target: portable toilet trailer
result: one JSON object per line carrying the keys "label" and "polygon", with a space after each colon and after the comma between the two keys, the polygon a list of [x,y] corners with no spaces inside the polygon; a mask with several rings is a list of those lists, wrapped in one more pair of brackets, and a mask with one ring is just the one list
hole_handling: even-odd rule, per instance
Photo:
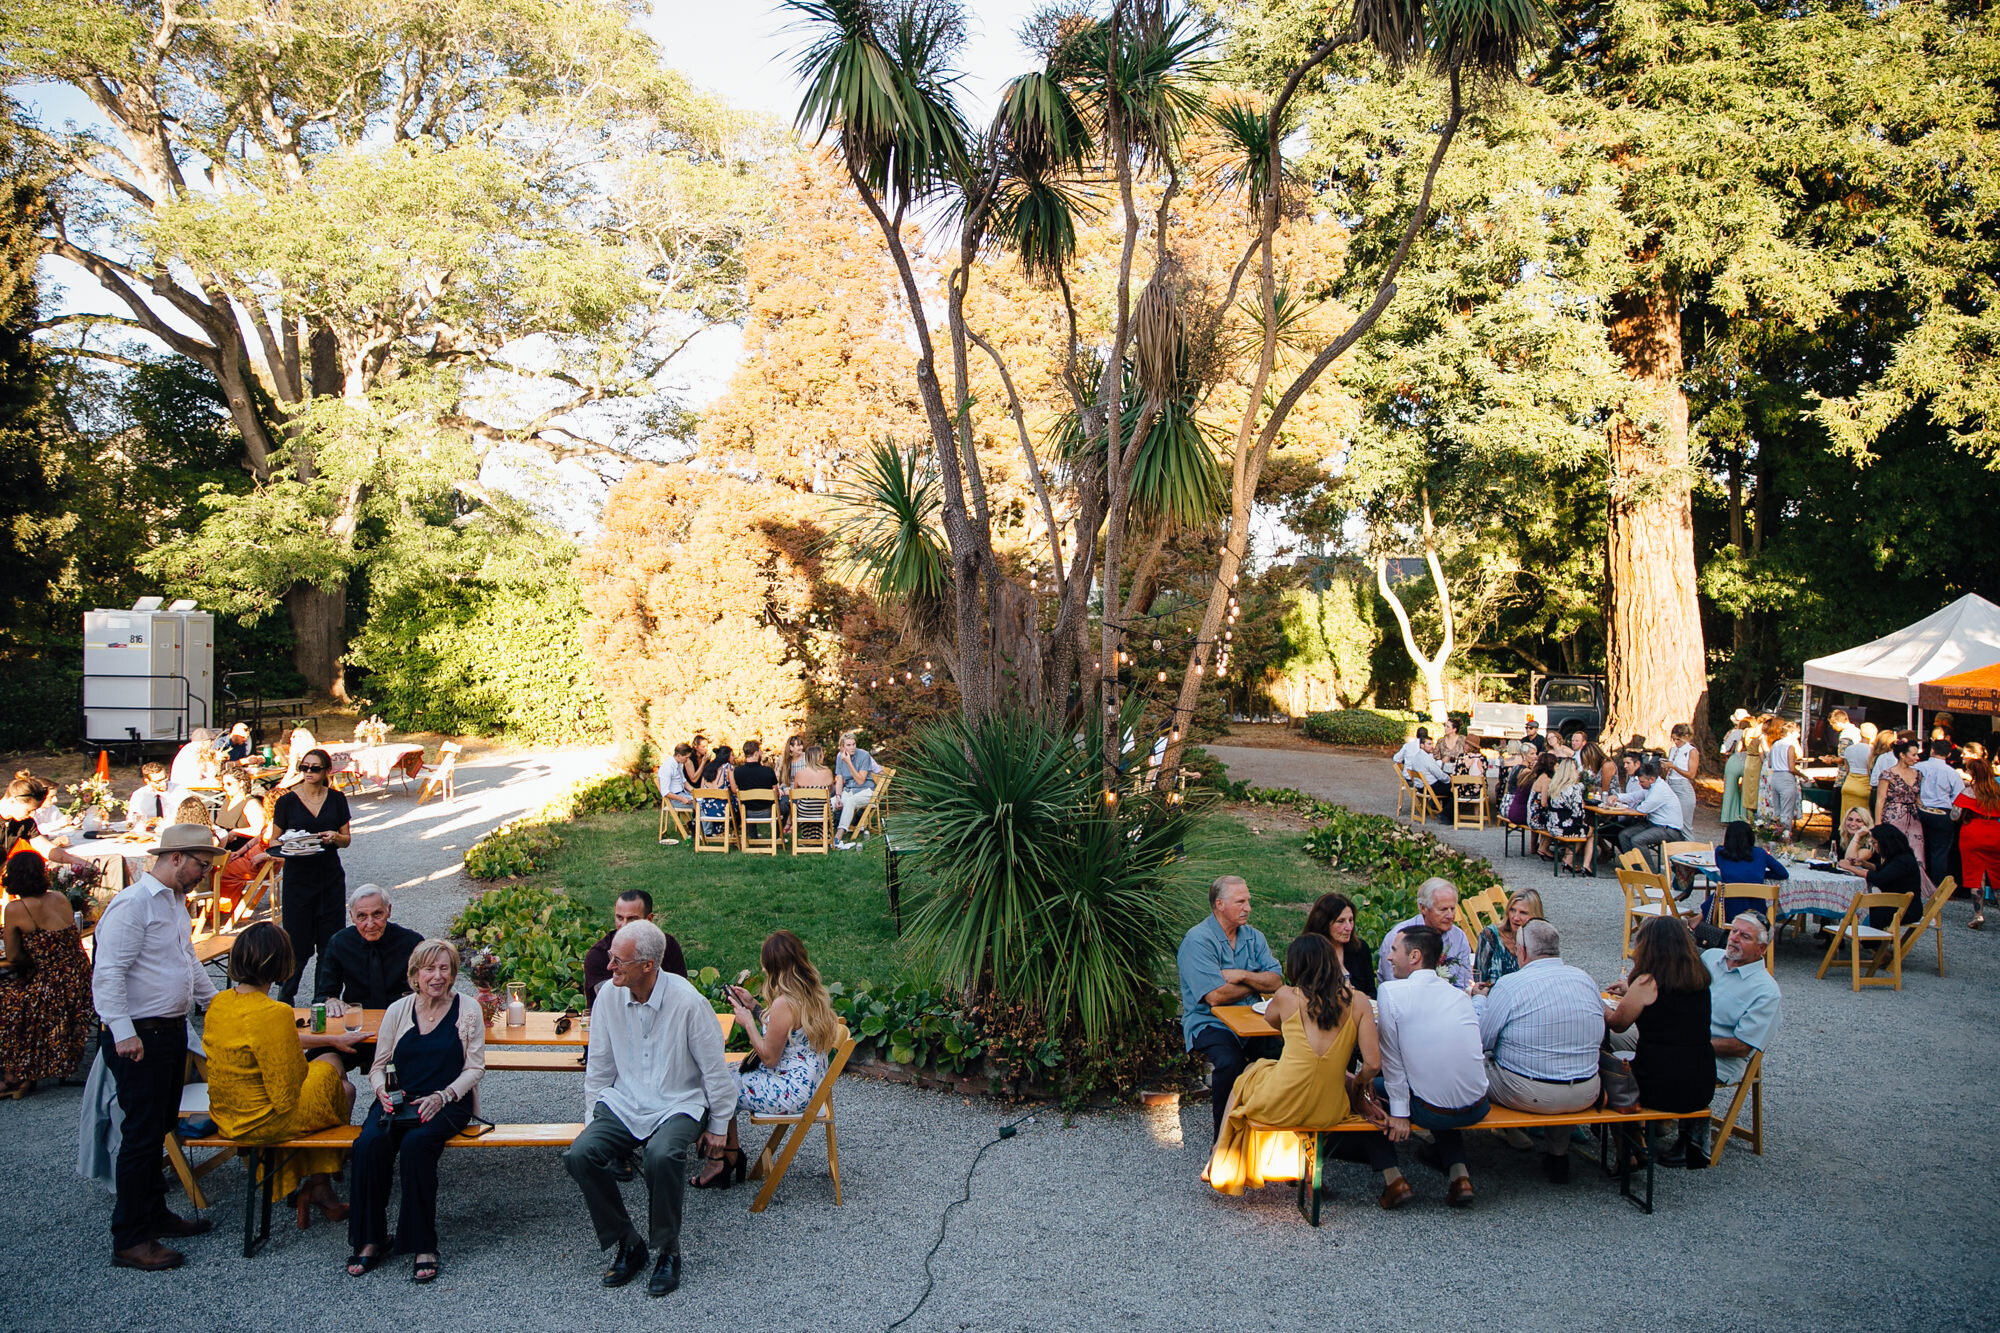
{"label": "portable toilet trailer", "polygon": [[84,614],[83,712],[85,741],[93,744],[166,743],[184,739],[193,727],[213,726],[213,616],[196,610],[193,601],[179,601],[162,610],[160,597],[145,597],[129,611],[98,609]]}

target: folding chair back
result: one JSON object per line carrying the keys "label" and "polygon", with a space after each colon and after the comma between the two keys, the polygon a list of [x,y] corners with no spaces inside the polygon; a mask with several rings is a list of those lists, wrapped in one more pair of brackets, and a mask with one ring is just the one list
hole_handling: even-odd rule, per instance
{"label": "folding chair back", "polygon": [[1661,855],[1668,860],[1675,856],[1685,854],[1712,854],[1716,848],[1713,843],[1700,841],[1682,840],[1684,841],[1671,841],[1660,844]]}
{"label": "folding chair back", "polygon": [[278,859],[274,857],[265,861],[245,885],[225,928],[235,932],[259,918],[276,922],[280,918],[279,895],[280,876]]}
{"label": "folding chair back", "polygon": [[446,802],[455,797],[455,767],[463,748],[458,742],[443,742],[440,747],[439,763],[421,768],[418,775],[420,783],[416,804],[420,806],[434,794]]}
{"label": "folding chair back", "polygon": [[[779,845],[779,815],[776,790],[768,789],[740,789],[736,795],[740,804],[739,823],[739,843],[744,853],[776,856]],[[753,804],[763,807],[760,813],[751,811]]]}
{"label": "folding chair back", "polygon": [[1486,827],[1486,791],[1484,778],[1461,775],[1451,778],[1453,798],[1452,820],[1454,828],[1476,828],[1482,830]]}
{"label": "folding chair back", "polygon": [[1419,824],[1427,823],[1432,814],[1442,819],[1444,813],[1443,805],[1434,791],[1423,779],[1421,774],[1405,770],[1406,785],[1412,805],[1412,819]]}
{"label": "folding chair back", "polygon": [[1396,774],[1398,791],[1395,817],[1404,818],[1406,806],[1411,806],[1409,813],[1414,818],[1413,797],[1409,774],[1401,762],[1392,760],[1392,766]]}
{"label": "folding chair back", "polygon": [[1631,957],[1631,941],[1637,926],[1651,918],[1661,916],[1671,919],[1679,919],[1679,909],[1665,875],[1648,871],[1628,869],[1621,865],[1617,871],[1617,877],[1626,902],[1621,957]]}
{"label": "folding chair back", "polygon": [[882,833],[882,813],[887,793],[898,769],[884,766],[876,774],[875,796],[857,814],[852,826],[852,831],[868,828],[878,835]]}
{"label": "folding chair back", "polygon": [[791,795],[791,843],[793,853],[830,854],[832,842],[832,817],[830,813],[830,789],[823,787],[793,788]]}
{"label": "folding chair back", "polygon": [[797,1115],[750,1115],[753,1124],[777,1126],[756,1160],[749,1178],[765,1182],[751,1206],[752,1213],[764,1211],[808,1131],[815,1123],[825,1126],[827,1153],[836,1207],[842,1204],[832,1090],[857,1045],[845,1024],[839,1025],[827,1069],[803,1111]]}
{"label": "folding chair back", "polygon": [[[1927,930],[1936,934],[1938,976],[1944,976],[1942,949],[1943,933],[1941,919],[1942,909],[1952,898],[1956,891],[1957,885],[1954,877],[1947,876],[1935,889],[1924,910],[1911,925],[1905,927],[1900,946],[1903,956],[1907,957],[1921,941]],[[1871,976],[1881,964],[1883,955],[1878,949],[1867,969]]]}
{"label": "folding chair back", "polygon": [[695,789],[690,793],[695,800],[694,835],[694,851],[699,852],[727,852],[731,845],[734,821],[729,792],[725,788]]}
{"label": "folding chair back", "polygon": [[[1849,948],[1853,990],[1857,992],[1865,986],[1891,985],[1897,990],[1902,989],[1903,921],[1914,897],[1911,893],[1863,893],[1855,895],[1846,914],[1832,933],[1828,949],[1816,976],[1823,979],[1844,944]],[[1869,911],[1876,907],[1895,908],[1894,915],[1888,926],[1879,928],[1869,924],[1867,918]],[[1875,963],[1864,977],[1861,967],[1861,953],[1864,945],[1875,947]],[[1893,972],[1888,978],[1873,975],[1885,957],[1889,959]]]}
{"label": "folding chair back", "polygon": [[1616,862],[1618,868],[1646,873],[1650,873],[1651,869],[1640,850],[1635,848],[1628,851],[1619,852]]}
{"label": "folding chair back", "polygon": [[1727,905],[1729,900],[1756,899],[1763,905],[1755,909],[1742,909],[1760,911],[1772,928],[1769,945],[1766,949],[1763,960],[1768,970],[1775,976],[1775,947],[1781,889],[1779,885],[1770,883],[1748,884],[1726,884],[1716,883],[1710,916],[1713,924],[1726,928],[1742,910],[1731,915]]}

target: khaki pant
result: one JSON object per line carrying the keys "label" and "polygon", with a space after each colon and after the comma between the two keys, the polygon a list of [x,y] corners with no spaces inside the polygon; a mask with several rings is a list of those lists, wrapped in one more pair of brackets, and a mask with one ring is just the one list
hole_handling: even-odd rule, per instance
{"label": "khaki pant", "polygon": [[[1600,1094],[1600,1079],[1595,1075],[1580,1083],[1553,1083],[1529,1079],[1507,1070],[1489,1058],[1486,1063],[1490,1100],[1498,1104],[1529,1113],[1555,1115],[1585,1110],[1595,1104]],[[1567,1156],[1571,1136],[1567,1126],[1553,1127],[1544,1133],[1543,1151],[1554,1156]]]}

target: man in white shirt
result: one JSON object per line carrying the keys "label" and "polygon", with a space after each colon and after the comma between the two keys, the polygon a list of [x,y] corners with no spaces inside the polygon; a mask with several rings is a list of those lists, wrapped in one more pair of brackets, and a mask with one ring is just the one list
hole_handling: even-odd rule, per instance
{"label": "man in white shirt", "polygon": [[1649,848],[1665,842],[1681,840],[1686,836],[1681,826],[1684,817],[1682,804],[1678,796],[1664,780],[1659,763],[1649,760],[1640,765],[1636,779],[1640,790],[1638,802],[1631,807],[1636,818],[1618,834],[1618,848],[1622,852],[1638,848]]}
{"label": "man in white shirt", "polygon": [[1397,1168],[1394,1144],[1406,1139],[1413,1123],[1432,1132],[1437,1160],[1448,1175],[1446,1202],[1455,1207],[1471,1206],[1473,1191],[1465,1165],[1463,1129],[1482,1121],[1490,1108],[1479,1020],[1470,997],[1440,977],[1436,970],[1443,953],[1442,935],[1427,926],[1403,928],[1390,946],[1394,979],[1381,984],[1375,1006],[1383,1073],[1376,1081],[1390,1116],[1386,1137],[1377,1143],[1371,1165],[1385,1173],[1384,1207],[1395,1207],[1412,1192]]}
{"label": "man in white shirt", "polygon": [[169,782],[167,768],[157,762],[148,762],[142,768],[143,785],[134,791],[128,803],[130,814],[135,819],[154,821],[171,819],[182,801],[188,794],[186,790]]}
{"label": "man in white shirt", "polygon": [[1435,756],[1435,743],[1426,738],[1416,742],[1419,748],[1412,752],[1405,762],[1405,769],[1414,781],[1419,781],[1428,786],[1440,803],[1448,808],[1452,800],[1450,773]]}
{"label": "man in white shirt", "polygon": [[1393,763],[1402,765],[1407,769],[1410,765],[1412,756],[1422,752],[1424,745],[1430,738],[1428,728],[1418,727],[1413,735],[1396,753],[1392,758]]}
{"label": "man in white shirt", "polygon": [[1924,861],[1931,883],[1939,883],[1951,873],[1951,861],[1957,845],[1958,825],[1952,814],[1954,804],[1964,788],[1963,778],[1943,757],[1951,748],[1950,740],[1938,739],[1927,744],[1927,757],[1914,766],[1919,776],[1918,819],[1923,829],[1925,842]]}
{"label": "man in white shirt", "polygon": [[117,1087],[122,1139],[115,1170],[116,1200],[112,1216],[113,1266],[152,1271],[180,1267],[185,1257],[158,1240],[201,1235],[212,1228],[207,1219],[185,1220],[168,1210],[160,1178],[164,1139],[178,1119],[187,1048],[187,1017],[192,1008],[205,1007],[216,991],[190,947],[192,928],[182,895],[202,881],[221,852],[206,826],[182,825],[170,827],[148,854],[158,858],[151,870],[115,896],[94,928],[93,1004],[101,1020],[100,1055]]}
{"label": "man in white shirt", "polygon": [[[660,1297],[677,1289],[683,1270],[679,1244],[687,1167],[698,1139],[706,1156],[720,1155],[736,1108],[737,1084],[725,1058],[720,1026],[709,1003],[686,978],[661,971],[667,940],[658,926],[642,918],[620,927],[610,948],[611,982],[601,987],[593,1004],[584,1083],[586,1127],[563,1156],[565,1166],[582,1189],[601,1248],[617,1247],[617,1258],[603,1276],[604,1287],[623,1287],[645,1267],[650,1246],[660,1252],[647,1290]],[[628,1214],[614,1174],[621,1159],[638,1154],[650,1194],[649,1235],[642,1237]]]}

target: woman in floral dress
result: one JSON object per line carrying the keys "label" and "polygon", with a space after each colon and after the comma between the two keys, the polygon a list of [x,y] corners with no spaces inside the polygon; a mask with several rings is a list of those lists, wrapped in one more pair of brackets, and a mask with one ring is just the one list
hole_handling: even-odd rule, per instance
{"label": "woman in floral dress", "polygon": [[10,899],[0,917],[0,932],[4,932],[7,965],[0,979],[0,1095],[23,1096],[39,1079],[64,1077],[76,1073],[92,1030],[91,970],[67,899],[51,889],[46,863],[34,851],[22,851],[8,858],[0,878]]}
{"label": "woman in floral dress", "polygon": [[[739,1086],[737,1112],[770,1115],[802,1114],[827,1071],[831,1052],[839,1037],[840,1026],[832,1010],[829,996],[800,939],[789,930],[778,930],[763,943],[760,960],[764,977],[760,1004],[740,985],[728,989],[737,1024],[750,1038],[756,1063],[747,1060],[736,1070]],[[725,1149],[708,1159],[703,1174],[692,1183],[697,1188],[723,1188],[746,1177],[746,1158],[740,1146],[737,1121],[732,1120]]]}
{"label": "woman in floral dress", "polygon": [[[1889,824],[1904,833],[1910,843],[1920,869],[1926,865],[1924,831],[1918,817],[1920,779],[1915,767],[1916,742],[1898,740],[1892,747],[1896,764],[1884,772],[1876,787],[1876,824]],[[1935,886],[1925,872],[1920,875],[1922,898],[1927,901]]]}

